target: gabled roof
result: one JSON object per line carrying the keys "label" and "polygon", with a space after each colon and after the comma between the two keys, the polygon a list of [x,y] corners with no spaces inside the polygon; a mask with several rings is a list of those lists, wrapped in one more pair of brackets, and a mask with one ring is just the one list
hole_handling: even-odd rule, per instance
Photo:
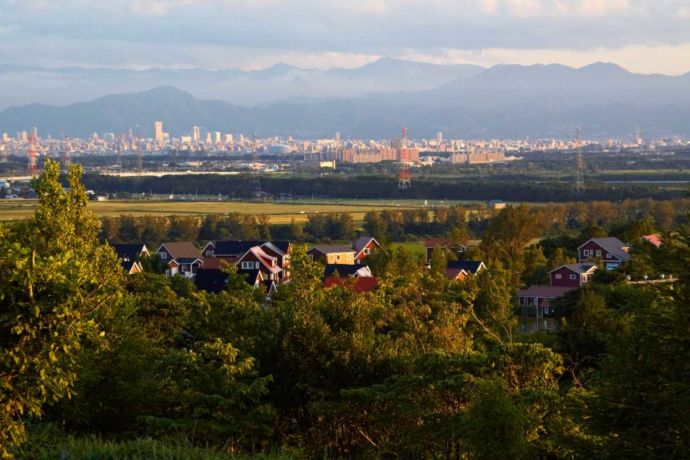
{"label": "gabled roof", "polygon": [[175,259],[179,264],[192,264],[198,261],[199,262],[203,262],[203,260],[199,257],[179,257]]}
{"label": "gabled roof", "polygon": [[217,241],[215,243],[214,256],[238,256],[246,253],[249,248],[256,246],[260,246],[266,242],[262,241],[254,241],[227,240]]}
{"label": "gabled roof", "polygon": [[281,256],[281,257],[285,255],[286,253],[285,251],[278,246],[273,243],[273,242],[269,241],[260,246],[263,248],[261,249],[265,249],[273,252]]}
{"label": "gabled roof", "polygon": [[581,274],[588,274],[596,270],[597,266],[594,264],[584,263],[579,264],[569,264],[563,265],[553,269],[549,273],[554,272],[563,268],[566,268],[576,273]]}
{"label": "gabled roof", "polygon": [[271,240],[270,243],[281,250],[284,254],[288,254],[290,252],[291,248],[291,242],[288,240]]}
{"label": "gabled roof", "polygon": [[485,264],[481,261],[462,260],[460,261],[448,261],[447,266],[448,269],[459,269],[463,270],[469,274],[475,274],[482,270],[486,268]]}
{"label": "gabled roof", "polygon": [[277,258],[269,255],[259,246],[250,247],[241,257],[239,257],[236,263],[238,264],[250,253],[254,255],[261,263],[266,269],[272,273],[278,273],[282,270],[277,264],[274,266],[268,264],[266,260],[277,262]]}
{"label": "gabled roof", "polygon": [[239,240],[222,240],[214,242],[214,256],[238,256],[244,254],[250,247],[259,246],[270,245],[273,251],[277,252],[281,255],[287,254],[290,250],[291,246],[291,242],[287,240],[273,240],[269,241],[261,240],[249,240],[245,241]]}
{"label": "gabled roof", "polygon": [[663,244],[661,237],[659,234],[649,234],[651,235],[646,235],[642,236],[642,239],[649,243],[658,248]]}
{"label": "gabled roof", "polygon": [[356,240],[353,245],[354,250],[356,254],[359,254],[371,241],[375,242],[377,246],[380,246],[378,242],[376,239],[370,236],[362,236]]}
{"label": "gabled roof", "polygon": [[353,276],[371,277],[371,271],[368,266],[360,264],[328,264],[325,266],[324,277],[329,277],[334,276],[336,272],[340,277]]}
{"label": "gabled roof", "polygon": [[126,256],[134,260],[138,259],[142,252],[148,252],[146,245],[142,243],[126,244],[121,244],[111,244],[115,251],[119,257],[124,257]]}
{"label": "gabled roof", "polygon": [[315,250],[323,254],[338,253],[343,253],[350,252],[354,253],[354,250],[350,247],[346,245],[314,245],[311,250]]}
{"label": "gabled roof", "polygon": [[468,275],[467,274],[467,273],[464,269],[458,268],[447,268],[445,271],[445,276],[450,280],[455,280],[462,274]]}
{"label": "gabled roof", "polygon": [[135,244],[111,244],[120,260],[122,267],[130,273],[133,265],[133,264],[138,263],[142,252],[148,253],[146,246],[142,243]]}
{"label": "gabled roof", "polygon": [[193,258],[197,259],[202,257],[201,251],[191,242],[187,241],[183,242],[169,242],[163,243],[159,249],[155,252],[160,252],[164,248],[174,259],[183,258]]}
{"label": "gabled roof", "polygon": [[535,285],[525,289],[519,290],[517,294],[518,297],[537,297],[547,299],[552,299],[560,297],[564,295],[568,292],[572,290],[578,288],[572,287],[553,286],[539,285]]}
{"label": "gabled roof", "polygon": [[232,265],[235,262],[224,258],[213,257],[209,257],[204,259],[203,266],[204,269],[219,269],[221,270],[228,266]]}
{"label": "gabled roof", "polygon": [[606,237],[604,238],[593,238],[589,240],[582,245],[578,247],[578,250],[590,242],[594,243],[606,251],[610,254],[622,261],[626,261],[630,258],[629,254],[623,249],[628,246],[616,237]]}

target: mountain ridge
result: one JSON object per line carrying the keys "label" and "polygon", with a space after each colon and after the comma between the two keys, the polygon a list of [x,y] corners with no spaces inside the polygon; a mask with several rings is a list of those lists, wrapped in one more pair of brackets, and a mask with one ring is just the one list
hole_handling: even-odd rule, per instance
{"label": "mountain ridge", "polygon": [[0,130],[11,133],[37,126],[43,134],[82,136],[97,132],[124,132],[137,126],[143,135],[150,135],[154,120],[161,120],[173,135],[187,134],[193,125],[216,131],[317,138],[331,135],[338,130],[344,137],[387,138],[395,135],[401,126],[409,127],[412,135],[433,138],[438,130],[450,137],[571,137],[575,127],[582,127],[591,137],[628,136],[638,126],[648,134],[690,136],[690,78],[635,74],[612,64],[595,63],[578,68],[563,66],[503,66],[487,69],[472,77],[460,78],[428,90],[373,92],[359,96],[318,97],[297,96],[250,106],[200,96],[172,85],[153,86],[144,91],[110,94],[84,102],[64,105],[22,105],[0,111]]}

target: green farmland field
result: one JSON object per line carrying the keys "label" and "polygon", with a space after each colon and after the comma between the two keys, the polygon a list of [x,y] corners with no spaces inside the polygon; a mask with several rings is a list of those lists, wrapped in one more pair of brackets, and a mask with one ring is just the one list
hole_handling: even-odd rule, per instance
{"label": "green farmland field", "polygon": [[[421,203],[417,202],[376,203],[371,200],[360,203],[354,200],[336,203],[300,202],[248,202],[214,201],[203,202],[193,201],[151,201],[141,200],[113,201],[94,201],[89,203],[89,208],[99,216],[115,217],[125,215],[139,216],[150,215],[195,215],[237,213],[257,215],[267,215],[271,223],[278,224],[290,223],[293,218],[296,222],[305,222],[309,214],[337,212],[350,214],[355,222],[361,223],[366,212],[373,210],[394,209],[407,209],[419,207]],[[32,214],[37,202],[33,200],[0,200],[0,220],[14,220],[26,218]]]}

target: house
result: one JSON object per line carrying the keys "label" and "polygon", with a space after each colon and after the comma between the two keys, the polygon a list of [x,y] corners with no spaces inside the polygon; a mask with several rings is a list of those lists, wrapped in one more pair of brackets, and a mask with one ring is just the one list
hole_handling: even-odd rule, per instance
{"label": "house", "polygon": [[227,240],[223,241],[209,242],[202,251],[205,258],[214,258],[227,260],[236,263],[251,247],[259,247],[268,255],[276,258],[277,264],[282,270],[280,273],[280,278],[274,281],[278,284],[283,284],[289,280],[290,270],[290,258],[292,250],[292,245],[290,241],[284,240],[275,240],[269,241],[251,240],[247,241],[235,240]]}
{"label": "house", "polygon": [[355,264],[355,252],[351,247],[344,245],[315,245],[306,253],[314,260],[319,261],[327,265],[330,264],[346,264],[351,265]]}
{"label": "house", "polygon": [[361,264],[329,264],[325,266],[324,275],[324,287],[343,286],[350,288],[355,292],[370,292],[378,286],[378,278],[374,277],[369,267]]}
{"label": "house", "polygon": [[353,247],[355,254],[355,263],[360,264],[364,262],[370,254],[376,253],[379,250],[380,246],[376,239],[370,236],[362,236],[354,242]]}
{"label": "house", "polygon": [[271,241],[267,241],[260,246],[263,251],[270,256],[275,257],[278,265],[281,269],[279,275],[279,279],[275,280],[276,284],[284,284],[290,280],[290,274],[292,245],[289,241],[283,240],[275,240]]}
{"label": "house", "polygon": [[486,269],[486,265],[481,261],[460,260],[462,261],[448,261],[445,273],[446,277],[450,280],[457,280],[462,281],[471,275],[475,275]]}
{"label": "house", "polygon": [[166,276],[173,276],[178,275],[188,278],[193,279],[198,271],[203,265],[203,260],[201,252],[192,242],[166,242],[161,245],[156,252],[157,256],[167,265]]}
{"label": "house", "polygon": [[136,244],[111,244],[117,254],[123,268],[128,274],[133,274],[143,272],[143,268],[140,261],[142,257],[147,257],[150,255],[146,245],[142,243]]}
{"label": "house", "polygon": [[453,252],[456,256],[461,257],[465,252],[469,244],[469,240],[466,240],[462,243],[456,243],[444,238],[432,238],[425,240],[425,252],[427,264],[430,263],[433,255],[433,251],[437,248]]}
{"label": "house", "polygon": [[376,277],[366,277],[344,278],[332,277],[324,280],[324,287],[328,288],[336,286],[344,286],[349,288],[353,291],[359,293],[371,292],[378,287],[379,279]]}
{"label": "house", "polygon": [[236,263],[239,274],[244,274],[253,275],[255,271],[259,271],[263,281],[270,281],[276,284],[280,279],[280,273],[282,269],[277,262],[277,258],[268,254],[259,246],[252,246],[243,255],[238,258]]}
{"label": "house", "polygon": [[517,295],[518,299],[518,305],[521,311],[521,320],[523,332],[533,332],[553,330],[557,329],[557,321],[552,317],[553,311],[551,307],[551,303],[554,299],[559,298],[575,288],[564,286],[551,286],[535,285],[528,288],[519,290]]}
{"label": "house", "polygon": [[550,271],[550,286],[536,285],[518,291],[517,296],[522,318],[523,332],[546,330],[552,330],[557,328],[557,322],[552,316],[551,302],[571,291],[578,288],[587,283],[598,268],[595,264],[587,263],[562,265]]}
{"label": "house", "polygon": [[498,199],[493,199],[487,202],[487,208],[491,210],[499,210],[503,209],[507,207],[507,203],[505,201]]}
{"label": "house", "polygon": [[628,253],[629,247],[617,238],[613,237],[608,237],[604,238],[592,238],[578,248],[578,262],[583,263],[593,260],[597,260],[604,264],[605,268],[609,270],[620,268],[622,264],[628,261],[630,257]]}
{"label": "house", "polygon": [[325,266],[324,274],[324,278],[335,277],[345,277],[349,276],[356,277],[373,277],[372,272],[368,266],[360,264],[329,264]]}
{"label": "house", "polygon": [[578,264],[571,264],[563,265],[549,272],[551,286],[564,287],[569,287],[573,288],[580,287],[588,282],[590,278],[598,268],[596,265],[589,263],[582,263]]}

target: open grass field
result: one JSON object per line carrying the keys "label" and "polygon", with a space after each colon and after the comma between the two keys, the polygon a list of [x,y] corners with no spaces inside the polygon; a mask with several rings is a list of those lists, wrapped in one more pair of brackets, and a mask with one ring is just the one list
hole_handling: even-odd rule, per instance
{"label": "open grass field", "polygon": [[[238,202],[218,201],[198,202],[186,201],[182,202],[172,201],[117,201],[97,201],[89,202],[89,208],[99,216],[106,216],[115,217],[123,215],[141,216],[146,215],[189,215],[222,214],[235,212],[244,214],[261,215],[267,215],[271,223],[278,224],[290,223],[293,218],[297,222],[305,222],[309,214],[337,212],[350,214],[356,223],[361,223],[366,212],[373,210],[393,209],[408,209],[418,207],[423,204],[419,202],[376,203],[369,201],[360,203],[353,200],[345,202],[324,203],[316,202]],[[37,202],[33,200],[0,200],[0,220],[15,220],[29,217],[34,211]]]}

